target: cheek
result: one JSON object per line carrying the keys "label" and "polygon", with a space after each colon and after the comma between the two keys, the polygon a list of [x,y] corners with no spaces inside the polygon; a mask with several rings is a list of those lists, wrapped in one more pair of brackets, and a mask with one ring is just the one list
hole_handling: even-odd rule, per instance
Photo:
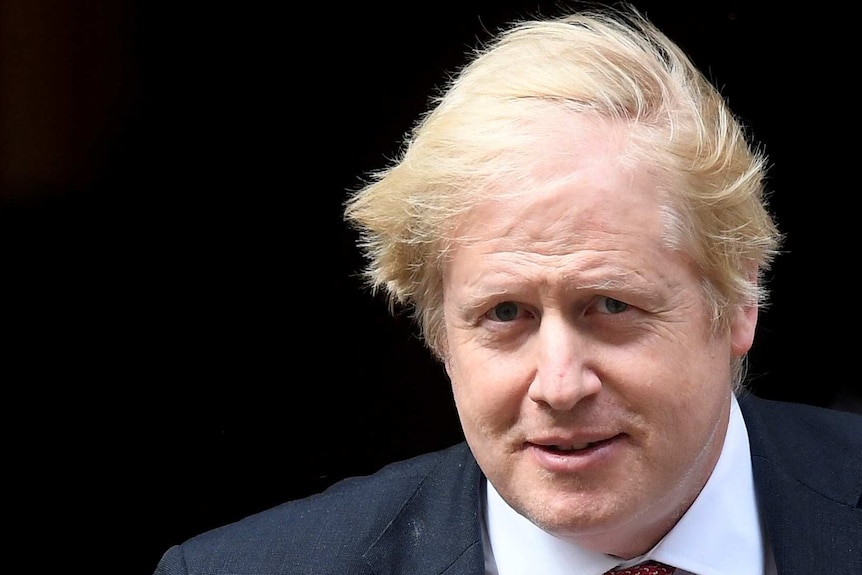
{"label": "cheek", "polygon": [[703,433],[709,433],[724,411],[731,392],[729,342],[723,346],[718,342],[701,342],[692,348],[679,347],[681,354],[665,364],[656,374],[655,385],[645,393],[651,398],[643,400],[652,403],[652,408],[656,413],[656,419],[664,422],[663,428],[675,431],[676,436],[671,441],[684,441],[687,437],[701,442]]}
{"label": "cheek", "polygon": [[510,427],[517,420],[528,389],[529,379],[523,367],[523,363],[510,357],[496,355],[484,349],[467,349],[451,346],[449,357],[446,362],[446,369],[450,379],[456,406],[464,426],[482,429]]}
{"label": "cheek", "polygon": [[650,341],[649,345],[623,350],[618,348],[608,349],[602,358],[601,375],[606,388],[616,393],[633,411],[642,413],[649,412],[652,419],[666,422],[672,427],[679,427],[672,422],[683,416],[688,420],[692,413],[713,408],[714,403],[730,391],[730,342],[710,340],[694,333],[681,333],[672,338],[657,338]]}

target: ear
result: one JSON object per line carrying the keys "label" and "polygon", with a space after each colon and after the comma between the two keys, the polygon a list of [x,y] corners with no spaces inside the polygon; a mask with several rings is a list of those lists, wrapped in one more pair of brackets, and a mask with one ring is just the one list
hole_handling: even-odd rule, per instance
{"label": "ear", "polygon": [[449,351],[448,339],[444,336],[435,349],[434,354],[443,365],[448,376],[451,378],[451,355]]}
{"label": "ear", "polygon": [[452,375],[451,361],[451,357],[448,351],[439,356],[442,362],[446,372],[447,376],[451,379]]}
{"label": "ear", "polygon": [[753,344],[755,331],[758,317],[758,305],[752,304],[738,307],[731,322],[730,329],[730,333],[731,347],[734,357],[739,357],[744,355],[749,351]]}

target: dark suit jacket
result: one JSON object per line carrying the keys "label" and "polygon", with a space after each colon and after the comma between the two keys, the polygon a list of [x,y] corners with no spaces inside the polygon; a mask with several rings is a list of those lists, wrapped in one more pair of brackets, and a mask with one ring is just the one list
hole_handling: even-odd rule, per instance
{"label": "dark suit jacket", "polygon": [[[484,561],[479,515],[482,472],[464,443],[386,467],[372,476],[343,480],[320,494],[290,502],[198,536],[165,552],[155,575],[483,575]],[[757,495],[780,575],[805,574],[862,575],[862,417],[856,414],[796,404],[773,402],[745,395],[739,400],[749,433]]]}

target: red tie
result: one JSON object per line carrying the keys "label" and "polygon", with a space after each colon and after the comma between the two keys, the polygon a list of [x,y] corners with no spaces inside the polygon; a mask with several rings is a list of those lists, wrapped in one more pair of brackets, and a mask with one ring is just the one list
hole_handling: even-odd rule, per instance
{"label": "red tie", "polygon": [[664,564],[652,561],[648,561],[628,568],[619,568],[608,571],[605,575],[672,575],[676,569]]}

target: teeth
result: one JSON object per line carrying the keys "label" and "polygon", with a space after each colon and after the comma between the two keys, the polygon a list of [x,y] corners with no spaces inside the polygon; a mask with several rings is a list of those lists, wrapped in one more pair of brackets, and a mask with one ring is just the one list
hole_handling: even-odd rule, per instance
{"label": "teeth", "polygon": [[585,443],[581,444],[577,444],[566,446],[555,445],[554,448],[561,451],[573,451],[585,449],[591,445],[591,443]]}

